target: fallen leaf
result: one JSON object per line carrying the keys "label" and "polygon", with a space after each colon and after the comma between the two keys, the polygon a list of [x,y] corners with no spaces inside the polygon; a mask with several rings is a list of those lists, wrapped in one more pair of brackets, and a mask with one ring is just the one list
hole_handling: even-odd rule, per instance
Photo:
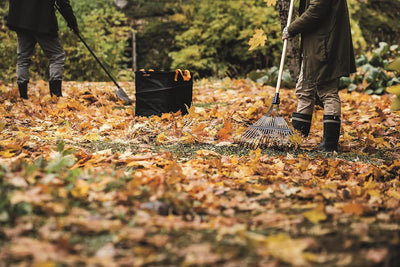
{"label": "fallen leaf", "polygon": [[318,209],[315,209],[308,211],[302,214],[309,220],[309,221],[315,224],[320,223],[318,222],[324,221],[327,219],[327,215],[325,214],[323,210]]}
{"label": "fallen leaf", "polygon": [[367,252],[366,258],[370,261],[374,262],[375,263],[382,263],[386,258],[388,254],[388,249],[386,248],[382,248],[378,249],[369,249]]}
{"label": "fallen leaf", "polygon": [[351,213],[358,216],[362,215],[364,211],[364,209],[362,205],[358,203],[350,203],[343,206],[342,209],[345,213]]}

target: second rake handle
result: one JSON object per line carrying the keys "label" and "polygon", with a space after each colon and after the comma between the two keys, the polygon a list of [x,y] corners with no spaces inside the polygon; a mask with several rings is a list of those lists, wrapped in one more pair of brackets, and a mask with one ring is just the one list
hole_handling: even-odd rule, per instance
{"label": "second rake handle", "polygon": [[[285,61],[287,47],[288,39],[285,39],[283,44],[283,48],[281,57],[280,66],[278,74],[278,78],[276,88],[275,94],[279,94],[283,72],[284,65]],[[288,28],[291,22],[293,13],[294,5],[294,0],[291,0],[289,8],[289,12],[287,22],[287,26]]]}

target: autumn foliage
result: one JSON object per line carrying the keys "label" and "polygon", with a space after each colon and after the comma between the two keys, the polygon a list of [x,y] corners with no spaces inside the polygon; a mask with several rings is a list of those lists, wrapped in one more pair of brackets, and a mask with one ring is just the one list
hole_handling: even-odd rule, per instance
{"label": "autumn foliage", "polygon": [[[20,100],[15,85],[0,84],[0,266],[138,266],[373,266],[385,263],[394,264],[399,262],[400,216],[400,115],[389,110],[393,95],[372,96],[342,91],[343,122],[339,154],[322,154],[314,150],[322,138],[322,109],[315,110],[310,137],[297,148],[263,149],[251,150],[235,144],[236,137],[268,110],[274,89],[244,80],[225,79],[220,81],[197,80],[194,90],[194,104],[187,115],[165,114],[160,117],[135,117],[133,106],[123,106],[115,96],[115,89],[112,83],[64,83],[64,97],[58,99],[49,97],[47,83],[40,81],[29,83],[29,100]],[[283,89],[281,93],[281,113],[288,120],[296,103],[294,91]],[[133,97],[133,83],[122,83],[122,87]]]}

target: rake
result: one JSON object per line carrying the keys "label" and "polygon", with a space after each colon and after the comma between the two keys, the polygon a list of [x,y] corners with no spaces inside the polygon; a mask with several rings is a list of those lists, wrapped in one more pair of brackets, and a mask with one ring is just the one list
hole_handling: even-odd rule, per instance
{"label": "rake", "polygon": [[[275,94],[268,112],[246,130],[239,138],[238,142],[243,145],[254,148],[265,146],[269,147],[290,145],[293,142],[291,137],[294,135],[293,131],[288,125],[283,117],[281,116],[279,111],[280,99],[279,93],[280,89],[285,59],[288,39],[284,39],[283,47],[275,93]],[[290,25],[293,11],[294,0],[291,0],[289,9],[289,13],[287,23],[287,27]]]}
{"label": "rake", "polygon": [[[88,50],[97,62],[106,73],[113,82],[117,88],[116,94],[119,99],[123,101],[123,103],[127,105],[131,105],[133,102],[126,93],[123,89],[124,88],[120,87],[116,80],[107,69],[96,55],[92,49],[91,49],[83,38],[80,34],[80,33],[75,30],[72,30]],[[55,7],[62,16],[62,14],[60,8],[56,3]]]}

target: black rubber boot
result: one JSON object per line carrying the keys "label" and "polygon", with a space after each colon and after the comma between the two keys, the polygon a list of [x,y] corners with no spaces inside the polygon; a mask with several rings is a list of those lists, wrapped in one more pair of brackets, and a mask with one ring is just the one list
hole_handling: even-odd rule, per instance
{"label": "black rubber boot", "polygon": [[24,99],[28,99],[27,90],[27,86],[28,82],[24,82],[22,83],[18,83],[18,87],[20,95],[20,97]]}
{"label": "black rubber boot", "polygon": [[60,80],[52,80],[54,81],[50,81],[49,84],[50,92],[51,96],[56,95],[54,96],[61,97],[62,95],[62,81]]}
{"label": "black rubber boot", "polygon": [[310,131],[312,118],[312,113],[310,116],[309,114],[293,113],[292,116],[292,126],[293,126],[295,130],[299,131],[304,137],[307,137],[308,136]]}
{"label": "black rubber boot", "polygon": [[324,115],[323,118],[324,124],[324,128],[323,139],[321,143],[318,147],[318,150],[325,152],[329,152],[338,151],[338,142],[340,133],[341,121],[340,116],[330,115]]}

